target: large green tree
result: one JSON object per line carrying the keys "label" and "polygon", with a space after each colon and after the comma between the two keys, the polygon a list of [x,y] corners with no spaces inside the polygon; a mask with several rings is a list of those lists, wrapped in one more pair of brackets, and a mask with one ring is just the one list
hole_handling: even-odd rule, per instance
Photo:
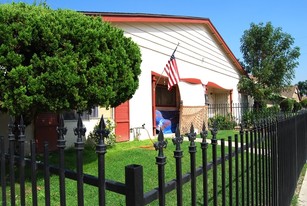
{"label": "large green tree", "polygon": [[244,31],[244,33],[241,39],[241,51],[243,55],[243,66],[250,76],[242,76],[239,82],[238,87],[239,90],[254,97],[255,101],[261,102],[261,101],[270,99],[276,94],[280,93],[281,89],[291,84],[291,82],[295,75],[295,69],[298,65],[298,59],[300,55],[300,51],[298,47],[293,47],[294,39],[290,34],[283,32],[280,27],[274,28],[270,22],[265,24],[261,23],[257,24],[252,23],[249,29]]}
{"label": "large green tree", "polygon": [[103,21],[98,17],[90,17],[78,12],[67,10],[53,10],[44,5],[30,5],[23,3],[14,3],[10,4],[0,4],[0,109],[8,112],[13,115],[26,114],[32,118],[38,113],[44,111],[51,111],[56,112],[73,109],[80,111],[90,110],[94,106],[98,105],[107,107],[116,106],[132,97],[138,87],[138,78],[140,74],[141,54],[138,46],[129,38],[125,37],[123,31]]}
{"label": "large green tree", "polygon": [[306,96],[307,94],[307,80],[303,81],[299,81],[297,84],[299,90],[301,95]]}

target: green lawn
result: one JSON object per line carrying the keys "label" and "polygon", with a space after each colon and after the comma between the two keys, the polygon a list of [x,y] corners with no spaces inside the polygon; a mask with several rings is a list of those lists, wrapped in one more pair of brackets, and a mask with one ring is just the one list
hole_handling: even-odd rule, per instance
{"label": "green lawn", "polygon": [[[221,130],[217,131],[217,139],[225,139],[223,140],[227,141],[229,136],[233,137],[231,138],[234,139],[234,135],[237,134],[239,134],[239,131],[237,130]],[[212,138],[212,136],[210,133],[209,137]]]}

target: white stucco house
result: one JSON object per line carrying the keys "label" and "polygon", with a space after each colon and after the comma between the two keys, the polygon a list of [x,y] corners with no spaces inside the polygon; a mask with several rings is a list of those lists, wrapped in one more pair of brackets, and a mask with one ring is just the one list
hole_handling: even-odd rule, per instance
{"label": "white stucco house", "polygon": [[[247,101],[247,97],[237,91],[237,86],[240,76],[246,73],[217,30],[208,18],[145,14],[93,12],[81,12],[87,15],[94,16],[108,22],[124,31],[125,36],[129,37],[139,45],[142,55],[141,74],[139,78],[139,87],[132,99],[115,108],[109,110],[97,109],[92,116],[84,119],[84,123],[87,127],[87,134],[99,120],[100,116],[113,119],[116,124],[115,131],[118,137],[117,141],[126,141],[136,139],[143,139],[155,136],[160,128],[157,121],[157,112],[161,112],[164,118],[171,122],[170,134],[178,124],[182,132],[187,132],[192,121],[196,130],[200,130],[203,122],[207,117],[206,105],[220,103],[237,103]],[[165,66],[177,45],[178,45],[175,55],[181,81],[169,91],[167,87],[168,77],[164,71]],[[72,144],[76,140],[72,130],[76,125],[76,120],[73,118],[64,122],[68,128],[67,144]],[[7,136],[6,124],[1,124],[0,135]],[[35,136],[35,127],[27,130],[28,136]],[[0,115],[0,122],[7,121],[7,117]]]}
{"label": "white stucco house", "polygon": [[[171,120],[173,132],[178,123],[182,132],[186,132],[189,128],[192,121],[195,126],[199,131],[203,120],[206,116],[206,104],[227,103],[236,103],[247,101],[247,97],[239,93],[237,86],[240,75],[247,75],[240,64],[210,20],[206,18],[179,16],[159,15],[145,14],[111,13],[83,12],[87,15],[99,17],[115,26],[124,30],[126,36],[130,38],[140,46],[142,57],[142,62],[141,66],[142,72],[139,78],[139,87],[132,99],[114,109],[113,117],[116,123],[116,133],[120,136],[119,140],[130,140],[134,138],[144,138],[155,135],[158,128],[157,111],[161,112],[166,118]],[[167,89],[168,78],[164,70],[165,66],[177,45],[178,45],[175,55],[179,73],[181,79],[180,83],[169,91]]]}

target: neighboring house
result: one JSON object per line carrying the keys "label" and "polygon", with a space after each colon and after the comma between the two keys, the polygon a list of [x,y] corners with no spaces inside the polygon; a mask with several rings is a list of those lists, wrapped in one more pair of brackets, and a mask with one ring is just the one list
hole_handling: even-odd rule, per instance
{"label": "neighboring house", "polygon": [[[117,107],[109,110],[97,109],[94,115],[84,119],[84,124],[87,128],[87,135],[99,121],[101,114],[105,117],[114,119],[116,126],[117,141],[151,138],[160,129],[158,119],[161,111],[162,117],[170,122],[170,132],[173,132],[178,124],[182,133],[188,132],[192,122],[197,130],[201,130],[202,124],[207,118],[207,105],[220,103],[227,104],[246,102],[247,97],[238,92],[237,87],[240,76],[246,74],[238,61],[210,20],[206,18],[162,15],[117,13],[83,12],[84,14],[99,17],[124,31],[125,35],[130,38],[139,45],[142,55],[141,74],[139,78],[139,86],[133,98]],[[168,78],[164,71],[165,66],[178,43],[178,48],[175,54],[181,81],[168,92],[167,88]],[[76,118],[67,114],[65,124],[68,128],[67,141],[68,146],[72,145],[76,138],[72,131],[76,126]],[[29,137],[33,137],[38,127],[27,127],[27,133]],[[42,119],[36,122],[36,126],[53,118],[42,115]],[[0,128],[0,135],[7,136],[6,124]],[[42,142],[50,137],[46,134],[34,138]],[[0,122],[3,118],[7,122],[7,117],[0,115]],[[56,132],[53,138],[56,144]],[[57,127],[53,125],[52,130]]]}
{"label": "neighboring house", "polygon": [[287,87],[281,91],[281,97],[285,99],[286,98],[294,99],[295,101],[299,102],[303,99],[302,98],[299,91],[298,87],[295,85],[293,86],[291,86]]}

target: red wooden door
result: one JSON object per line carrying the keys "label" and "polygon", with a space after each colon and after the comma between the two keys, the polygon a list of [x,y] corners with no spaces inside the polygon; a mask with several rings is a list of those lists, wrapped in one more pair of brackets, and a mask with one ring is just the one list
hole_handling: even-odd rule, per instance
{"label": "red wooden door", "polygon": [[45,142],[48,142],[49,151],[52,151],[57,150],[57,143],[58,135],[56,129],[58,125],[58,115],[53,113],[42,113],[37,116],[37,117],[35,121],[35,138],[37,151],[38,153],[42,153],[43,151]]}
{"label": "red wooden door", "polygon": [[115,108],[115,121],[116,125],[115,129],[115,133],[117,137],[116,141],[119,142],[125,141],[129,141],[130,139],[130,131],[129,112],[129,101],[125,101],[127,102],[123,103]]}

